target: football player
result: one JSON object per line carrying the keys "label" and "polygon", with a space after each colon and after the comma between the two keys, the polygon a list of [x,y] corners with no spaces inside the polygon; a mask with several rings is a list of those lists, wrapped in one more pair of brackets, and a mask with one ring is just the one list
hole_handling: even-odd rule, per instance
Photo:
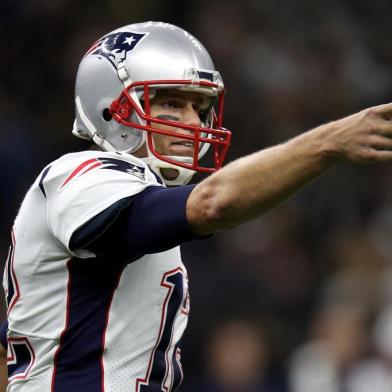
{"label": "football player", "polygon": [[[216,71],[208,53],[199,41],[181,28],[164,23],[148,22],[125,26],[106,35],[93,44],[81,61],[76,80],[76,117],[73,132],[76,136],[93,141],[94,149],[65,155],[45,167],[26,194],[13,226],[10,249],[4,277],[8,311],[8,371],[10,392],[64,392],[175,391],[182,381],[180,340],[186,326],[189,310],[188,277],[180,256],[179,245],[185,241],[201,238],[238,225],[272,208],[339,161],[346,160],[356,163],[382,162],[392,160],[392,104],[381,105],[321,126],[284,143],[234,161],[221,169],[230,143],[231,133],[222,127],[225,88],[220,73]],[[196,171],[213,174],[196,185],[186,185]],[[211,155],[204,165],[201,160],[209,150]]]}

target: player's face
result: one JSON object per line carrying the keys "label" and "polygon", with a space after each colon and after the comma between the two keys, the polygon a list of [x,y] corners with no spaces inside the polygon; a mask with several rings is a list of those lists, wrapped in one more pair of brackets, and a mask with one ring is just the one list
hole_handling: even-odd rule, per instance
{"label": "player's face", "polygon": [[[181,122],[190,125],[199,126],[201,123],[200,115],[203,109],[206,105],[206,97],[199,93],[166,89],[157,90],[156,96],[151,101],[150,111],[152,117]],[[178,156],[192,156],[194,151],[193,141],[165,135],[154,134],[153,138],[155,148],[161,155]],[[186,130],[155,123],[152,123],[154,128],[173,131],[179,134],[191,134],[192,130]]]}

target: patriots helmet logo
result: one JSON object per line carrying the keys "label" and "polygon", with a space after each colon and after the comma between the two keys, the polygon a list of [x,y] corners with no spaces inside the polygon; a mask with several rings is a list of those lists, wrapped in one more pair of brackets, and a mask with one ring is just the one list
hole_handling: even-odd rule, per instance
{"label": "patriots helmet logo", "polygon": [[106,169],[120,171],[129,174],[138,178],[141,180],[145,180],[145,168],[131,163],[130,162],[118,159],[102,157],[99,157],[86,160],[77,166],[68,176],[59,188],[59,192],[73,179],[77,178],[93,170],[102,169]]}
{"label": "patriots helmet logo", "polygon": [[117,32],[107,35],[96,42],[92,46],[87,52],[85,56],[90,55],[99,55],[103,56],[109,60],[112,65],[116,68],[118,64],[126,59],[128,53],[134,49],[148,33]]}

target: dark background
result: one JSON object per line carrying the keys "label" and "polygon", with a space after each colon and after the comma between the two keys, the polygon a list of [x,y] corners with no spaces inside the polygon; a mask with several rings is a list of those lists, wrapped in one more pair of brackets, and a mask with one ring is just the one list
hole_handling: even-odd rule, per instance
{"label": "dark background", "polygon": [[[10,227],[25,192],[45,165],[65,152],[86,148],[83,143],[72,136],[74,79],[81,56],[97,38],[122,25],[149,20],[158,20],[176,24],[194,34],[208,49],[228,88],[224,125],[233,131],[233,141],[229,156],[230,160],[283,141],[303,131],[370,106],[392,100],[391,6],[389,1],[360,0],[300,1],[259,0],[135,1],[3,0],[0,4],[1,53],[0,116],[1,123],[0,162],[0,257],[6,260]],[[183,258],[189,271],[191,290],[191,314],[182,354],[186,372],[184,391],[291,391],[306,392],[295,384],[309,376],[309,358],[327,358],[316,374],[328,374],[330,368],[337,374],[327,381],[342,386],[367,373],[359,370],[367,360],[378,360],[383,366],[389,363],[389,352],[382,351],[377,337],[382,336],[381,348],[392,344],[376,327],[391,303],[392,217],[392,164],[362,167],[340,163],[289,201],[263,217],[231,231],[183,247]],[[246,347],[244,326],[257,331],[253,346],[260,348],[255,359],[241,356],[237,347]],[[313,352],[315,342],[325,344],[330,349]],[[253,367],[247,361],[257,364],[252,375],[242,371]],[[232,363],[225,363],[225,358],[234,358]],[[384,391],[373,385],[373,391]]]}

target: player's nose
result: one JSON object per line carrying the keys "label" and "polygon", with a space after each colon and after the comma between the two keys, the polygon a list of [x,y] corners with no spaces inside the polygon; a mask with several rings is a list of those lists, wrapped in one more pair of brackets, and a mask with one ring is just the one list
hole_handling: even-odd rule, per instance
{"label": "player's nose", "polygon": [[191,104],[190,103],[184,107],[183,118],[183,122],[188,125],[196,126],[200,126],[201,122],[198,110]]}

